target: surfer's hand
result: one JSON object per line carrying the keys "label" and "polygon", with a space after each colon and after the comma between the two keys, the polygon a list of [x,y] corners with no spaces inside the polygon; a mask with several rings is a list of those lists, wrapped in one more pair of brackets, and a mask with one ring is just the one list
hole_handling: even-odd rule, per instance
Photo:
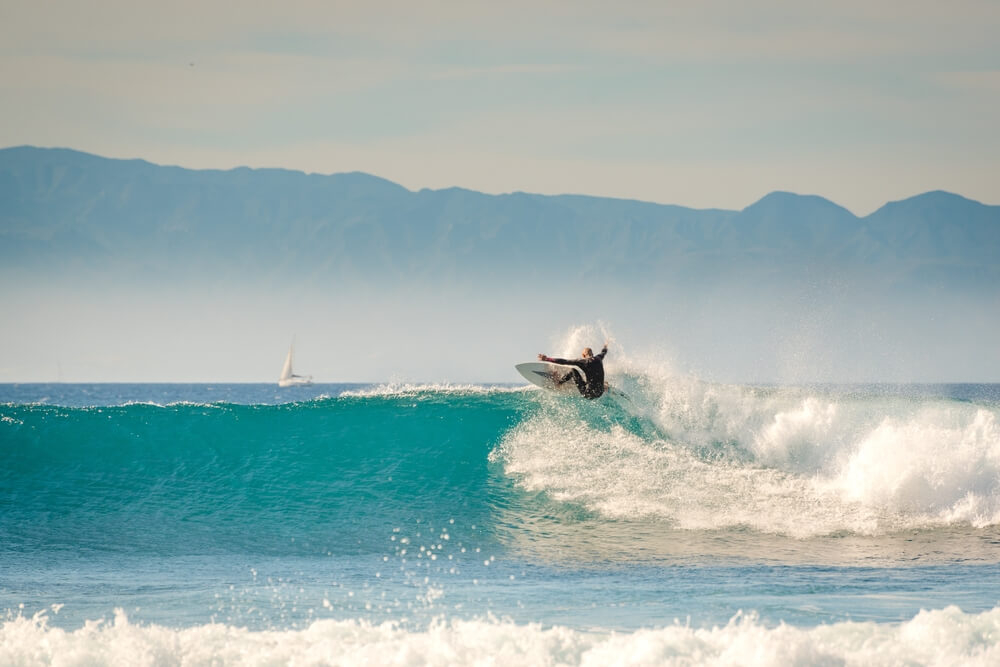
{"label": "surfer's hand", "polygon": [[545,361],[546,359],[546,355],[539,353],[538,355],[538,359],[542,361]]}

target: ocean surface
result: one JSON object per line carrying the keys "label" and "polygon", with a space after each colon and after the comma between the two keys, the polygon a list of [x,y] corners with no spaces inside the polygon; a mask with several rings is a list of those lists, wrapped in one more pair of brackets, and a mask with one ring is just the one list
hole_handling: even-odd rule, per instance
{"label": "ocean surface", "polygon": [[708,665],[1000,665],[1000,385],[747,386],[710,383],[686,376],[609,369],[609,379],[629,396],[588,402],[518,386],[320,385],[282,390],[271,384],[0,385],[0,665],[66,664],[157,665],[297,664]]}

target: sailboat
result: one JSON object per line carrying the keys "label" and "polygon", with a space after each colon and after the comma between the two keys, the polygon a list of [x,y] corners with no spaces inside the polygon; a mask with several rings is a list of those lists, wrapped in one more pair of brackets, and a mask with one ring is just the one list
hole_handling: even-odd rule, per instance
{"label": "sailboat", "polygon": [[306,386],[312,384],[312,376],[303,376],[294,374],[293,369],[293,351],[294,343],[290,345],[278,382],[279,387]]}

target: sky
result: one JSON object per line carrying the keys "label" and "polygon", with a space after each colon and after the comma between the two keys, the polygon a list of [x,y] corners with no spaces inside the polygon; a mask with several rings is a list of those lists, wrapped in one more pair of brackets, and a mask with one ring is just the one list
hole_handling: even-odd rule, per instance
{"label": "sky", "polygon": [[[774,190],[821,195],[863,216],[895,200],[941,188],[989,204],[1000,204],[1000,6],[998,0],[825,0],[750,0],[430,2],[143,0],[5,0],[0,6],[0,146],[60,147],[191,168],[277,167],[325,174],[362,170],[415,189],[459,186],[484,192],[580,193],[705,208],[742,209]],[[290,341],[297,334],[299,370],[323,381],[517,381],[511,365],[541,352],[570,355],[581,324],[593,339],[614,338],[612,360],[655,360],[707,378],[741,381],[996,381],[1000,360],[993,336],[998,311],[991,306],[945,299],[929,325],[912,304],[827,305],[820,296],[794,301],[767,294],[698,301],[684,295],[658,295],[640,307],[619,295],[608,295],[593,322],[531,304],[536,295],[508,295],[510,302],[466,300],[460,308],[438,295],[279,294],[194,294],[178,289],[156,295],[95,291],[85,286],[36,286],[0,282],[0,312],[15,313],[0,329],[0,381],[274,381]]]}
{"label": "sky", "polygon": [[280,167],[324,174],[358,170],[376,174],[412,189],[459,186],[486,192],[585,193],[707,208],[742,209],[774,189],[822,195],[863,216],[884,204],[933,189],[945,189],[989,204],[1000,204],[1000,2],[985,0],[934,1],[688,0],[665,2],[356,2],[291,0],[275,2],[182,0],[172,2],[7,0],[0,7],[0,146],[29,145],[59,147],[192,168]]}

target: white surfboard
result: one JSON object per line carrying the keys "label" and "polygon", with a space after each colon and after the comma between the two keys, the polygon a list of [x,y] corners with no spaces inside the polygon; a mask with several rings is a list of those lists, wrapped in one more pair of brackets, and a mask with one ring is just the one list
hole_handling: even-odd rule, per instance
{"label": "white surfboard", "polygon": [[515,369],[527,380],[540,388],[555,392],[580,395],[575,381],[571,378],[560,384],[560,381],[574,370],[580,373],[584,380],[588,379],[584,371],[576,366],[558,364],[547,362],[528,362],[515,365]]}
{"label": "white surfboard", "polygon": [[[564,382],[559,382],[574,370],[578,371],[586,382],[587,378],[585,371],[575,366],[559,364],[548,362],[528,362],[515,365],[515,369],[527,380],[540,388],[557,393],[570,395],[581,396],[575,381],[571,378]],[[618,389],[606,385],[605,394],[628,401],[632,401],[625,393]]]}

